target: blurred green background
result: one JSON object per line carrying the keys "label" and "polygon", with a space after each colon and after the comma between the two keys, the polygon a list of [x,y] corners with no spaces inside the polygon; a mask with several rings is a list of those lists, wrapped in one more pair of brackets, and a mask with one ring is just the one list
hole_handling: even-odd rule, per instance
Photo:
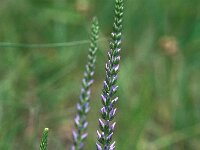
{"label": "blurred green background", "polygon": [[[89,116],[89,137],[86,142],[86,150],[95,149],[96,135],[99,113],[101,105],[100,98],[102,84],[105,74],[104,69],[108,47],[108,38],[112,28],[114,0],[32,0],[0,0],[0,7],[0,131],[0,150],[29,149],[34,150],[38,149],[40,139],[43,128],[50,127],[49,150],[69,149],[72,142],[71,133],[73,126],[73,118],[76,112],[75,105],[79,98],[81,81],[88,51],[88,43],[83,42],[88,39],[91,18],[95,15],[99,18],[101,32],[97,57],[95,83],[92,89],[91,106],[91,112]],[[117,150],[200,150],[200,144],[200,28],[200,0],[125,0],[125,6],[122,58],[119,76],[119,93],[118,112],[116,117],[117,125],[115,136]],[[48,48],[36,47],[18,47],[1,42],[35,44],[72,42],[76,44],[62,47],[53,46]]]}

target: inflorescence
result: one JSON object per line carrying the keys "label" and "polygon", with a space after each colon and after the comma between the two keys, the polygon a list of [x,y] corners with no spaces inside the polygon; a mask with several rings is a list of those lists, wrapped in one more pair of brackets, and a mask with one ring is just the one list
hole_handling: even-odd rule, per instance
{"label": "inflorescence", "polygon": [[93,79],[95,67],[96,57],[97,47],[97,43],[99,31],[99,27],[98,22],[96,18],[94,18],[92,22],[91,32],[90,41],[90,45],[88,57],[88,63],[86,64],[86,68],[84,73],[84,77],[82,81],[82,85],[80,97],[79,101],[77,104],[77,114],[74,120],[75,120],[75,123],[76,131],[73,131],[73,138],[74,142],[72,148],[72,150],[82,150],[84,146],[84,143],[83,143],[86,138],[88,134],[86,131],[88,124],[86,117],[88,113],[90,108],[89,106],[90,92],[91,92],[90,88],[93,83],[94,80]]}
{"label": "inflorescence", "polygon": [[118,87],[116,84],[118,76],[120,56],[121,44],[121,38],[122,32],[121,34],[122,28],[123,7],[123,0],[115,0],[115,14],[114,18],[113,31],[111,34],[110,50],[108,53],[108,61],[105,68],[106,70],[106,75],[102,92],[103,92],[101,96],[103,106],[101,109],[101,115],[102,119],[99,119],[99,124],[101,132],[97,130],[98,140],[96,144],[96,146],[97,150],[114,150],[115,148],[115,142],[112,142],[112,138],[115,127],[115,121],[113,124],[113,120],[116,114],[116,110],[115,106],[114,106],[118,99],[115,95],[117,91]]}
{"label": "inflorescence", "polygon": [[42,135],[40,146],[40,150],[47,150],[48,139],[48,135],[49,129],[47,128],[45,128]]}

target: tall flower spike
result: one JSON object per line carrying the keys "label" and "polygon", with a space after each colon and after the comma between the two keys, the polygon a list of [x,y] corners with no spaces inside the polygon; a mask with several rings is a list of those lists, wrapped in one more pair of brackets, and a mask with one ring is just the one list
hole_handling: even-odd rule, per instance
{"label": "tall flower spike", "polygon": [[90,92],[90,88],[93,82],[93,78],[95,67],[96,57],[97,47],[97,43],[99,31],[99,27],[97,18],[93,18],[91,29],[90,41],[90,45],[88,57],[88,61],[86,65],[86,68],[84,73],[84,77],[82,81],[82,86],[81,90],[80,99],[78,103],[77,104],[77,114],[75,118],[75,123],[76,131],[73,131],[73,141],[72,150],[82,150],[84,146],[84,141],[87,137],[86,128],[87,130],[88,123],[86,119],[87,115],[89,111],[89,106]]}
{"label": "tall flower spike", "polygon": [[98,143],[97,141],[96,146],[97,150],[114,150],[115,148],[115,142],[112,142],[112,138],[115,126],[115,122],[113,123],[112,121],[114,118],[116,114],[116,109],[114,105],[118,99],[119,98],[114,95],[117,91],[118,87],[116,84],[117,80],[117,76],[119,69],[120,53],[119,55],[121,48],[121,38],[123,11],[123,4],[124,6],[123,0],[115,0],[115,14],[114,18],[113,31],[111,34],[110,50],[108,53],[108,61],[106,64],[105,71],[106,69],[106,75],[102,92],[103,92],[101,96],[103,106],[101,109],[101,113],[102,119],[99,119],[99,124],[101,132],[97,130],[98,139],[97,137]]}
{"label": "tall flower spike", "polygon": [[48,137],[48,133],[49,129],[47,128],[45,128],[43,132],[43,134],[41,140],[40,146],[40,150],[47,150],[47,145]]}

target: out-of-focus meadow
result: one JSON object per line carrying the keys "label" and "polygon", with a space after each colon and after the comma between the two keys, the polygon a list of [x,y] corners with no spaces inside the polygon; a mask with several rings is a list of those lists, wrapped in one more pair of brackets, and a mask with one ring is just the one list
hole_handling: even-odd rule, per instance
{"label": "out-of-focus meadow", "polygon": [[[90,0],[0,0],[0,7],[0,131],[0,150],[13,150],[38,149],[39,141],[43,128],[50,127],[49,144],[49,150],[59,150],[69,148],[72,142],[71,133],[73,126],[73,118],[76,112],[75,105],[79,98],[81,81],[88,51],[88,40],[91,17],[95,15],[99,18],[101,34],[99,44],[100,49],[97,54],[97,61],[95,79],[95,83],[92,88],[91,109],[89,116],[89,136],[86,142],[86,150],[95,149],[96,133],[98,123],[99,111],[101,105],[100,98],[102,84],[105,74],[104,68],[108,49],[108,38],[112,28],[114,0],[104,0],[98,1]],[[200,20],[200,0],[125,0],[125,9],[121,69],[119,75],[119,97],[117,117],[117,126],[115,136],[117,150],[200,150],[200,144]],[[52,43],[62,43],[71,42],[63,46],[55,45],[45,45],[49,48],[37,44]],[[12,45],[1,42],[22,43],[22,45]],[[32,46],[26,44],[36,44]]]}

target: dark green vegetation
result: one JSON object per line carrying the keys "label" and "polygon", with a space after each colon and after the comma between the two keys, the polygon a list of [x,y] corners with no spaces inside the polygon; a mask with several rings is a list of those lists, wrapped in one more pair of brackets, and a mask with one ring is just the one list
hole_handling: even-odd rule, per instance
{"label": "dark green vegetation", "polygon": [[[25,149],[38,149],[42,130],[46,127],[50,128],[49,142],[48,150],[56,150],[70,148],[72,141],[71,131],[73,126],[73,118],[76,112],[75,105],[78,100],[81,79],[86,61],[88,44],[84,39],[88,39],[89,24],[92,16],[97,15],[99,19],[101,30],[99,45],[101,50],[97,53],[98,60],[95,77],[96,81],[92,89],[91,106],[91,112],[89,116],[89,136],[86,142],[86,149],[90,150],[95,149],[96,134],[99,112],[101,105],[100,97],[104,76],[104,67],[108,43],[106,39],[110,34],[112,21],[114,1],[108,0],[95,1],[79,0],[53,0],[21,0],[17,1],[9,0],[0,0],[0,41],[16,43],[58,43],[76,41],[75,43],[66,44],[65,47],[47,46],[50,48],[22,45],[14,45],[8,48],[8,44],[0,45],[0,150]],[[126,9],[124,16],[123,47],[121,52],[122,58],[119,76],[119,95],[118,110],[116,119],[117,123],[115,135],[117,149],[122,150],[130,149],[145,150],[200,150],[200,143],[200,59],[200,0],[125,0]]]}

